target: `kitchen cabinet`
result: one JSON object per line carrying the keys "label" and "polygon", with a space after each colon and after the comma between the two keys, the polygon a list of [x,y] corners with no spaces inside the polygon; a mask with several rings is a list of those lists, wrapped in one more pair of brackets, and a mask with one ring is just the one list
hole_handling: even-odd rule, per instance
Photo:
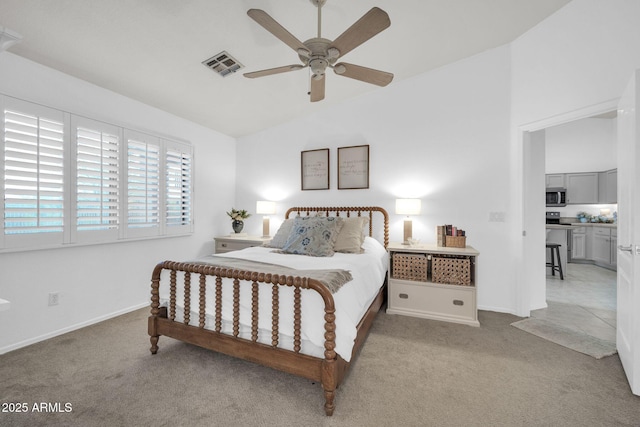
{"label": "kitchen cabinet", "polygon": [[576,227],[572,232],[572,243],[571,250],[572,248],[571,259],[574,260],[583,260],[587,259],[587,234],[586,227]]}
{"label": "kitchen cabinet", "polygon": [[562,173],[563,174],[548,174],[545,176],[546,184],[546,188],[566,188],[566,179],[565,181],[566,174]]}
{"label": "kitchen cabinet", "polygon": [[613,169],[608,171],[600,172],[598,177],[599,183],[599,203],[613,204],[617,203],[617,169]]}
{"label": "kitchen cabinet", "polygon": [[592,259],[598,265],[609,268],[615,269],[617,260],[616,256],[617,236],[617,230],[606,227],[593,226],[593,240]]}
{"label": "kitchen cabinet", "polygon": [[590,172],[588,173],[574,173],[566,174],[567,204],[594,204],[598,203],[598,172]]}
{"label": "kitchen cabinet", "polygon": [[611,246],[610,244],[611,250],[611,266],[615,269],[617,270],[617,229],[611,229]]}

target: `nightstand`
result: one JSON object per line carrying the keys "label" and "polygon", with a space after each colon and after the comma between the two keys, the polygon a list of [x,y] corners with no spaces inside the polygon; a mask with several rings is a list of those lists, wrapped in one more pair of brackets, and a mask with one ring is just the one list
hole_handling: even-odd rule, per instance
{"label": "nightstand", "polygon": [[261,246],[267,244],[271,241],[271,237],[252,236],[248,235],[238,236],[229,235],[227,236],[215,237],[215,253],[223,253],[242,249],[250,247]]}
{"label": "nightstand", "polygon": [[440,247],[433,244],[427,244],[411,246],[392,242],[388,247],[390,260],[389,269],[387,313],[398,314],[479,326],[477,314],[476,273],[478,251],[469,246],[464,248]]}

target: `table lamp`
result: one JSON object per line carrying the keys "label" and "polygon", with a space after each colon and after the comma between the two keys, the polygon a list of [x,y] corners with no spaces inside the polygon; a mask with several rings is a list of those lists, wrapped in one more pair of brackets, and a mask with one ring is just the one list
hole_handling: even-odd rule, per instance
{"label": "table lamp", "polygon": [[396,199],[396,209],[395,207],[396,214],[407,215],[407,217],[404,221],[404,244],[409,244],[409,241],[412,237],[412,220],[408,217],[411,215],[416,215],[420,214],[421,208],[421,199]]}
{"label": "table lamp", "polygon": [[256,208],[256,214],[263,214],[263,237],[270,237],[270,233],[269,216],[267,215],[275,214],[275,202],[271,201],[257,201]]}

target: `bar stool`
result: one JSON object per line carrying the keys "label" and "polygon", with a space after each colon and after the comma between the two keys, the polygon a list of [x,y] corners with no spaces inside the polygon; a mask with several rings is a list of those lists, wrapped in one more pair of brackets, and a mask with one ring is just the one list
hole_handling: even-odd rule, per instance
{"label": "bar stool", "polygon": [[[546,248],[550,250],[550,258],[551,262],[546,263],[546,267],[551,267],[551,273],[554,277],[557,270],[560,276],[561,280],[564,280],[561,262],[560,251],[561,244],[553,243],[546,243]],[[558,262],[556,266],[556,257]]]}

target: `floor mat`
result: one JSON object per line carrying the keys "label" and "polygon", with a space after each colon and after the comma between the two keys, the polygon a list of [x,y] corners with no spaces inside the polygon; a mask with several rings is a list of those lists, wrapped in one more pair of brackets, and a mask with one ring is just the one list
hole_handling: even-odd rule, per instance
{"label": "floor mat", "polygon": [[608,342],[592,336],[559,326],[555,324],[539,319],[533,318],[528,318],[510,324],[519,329],[555,343],[598,359],[616,354],[617,352],[615,345]]}

